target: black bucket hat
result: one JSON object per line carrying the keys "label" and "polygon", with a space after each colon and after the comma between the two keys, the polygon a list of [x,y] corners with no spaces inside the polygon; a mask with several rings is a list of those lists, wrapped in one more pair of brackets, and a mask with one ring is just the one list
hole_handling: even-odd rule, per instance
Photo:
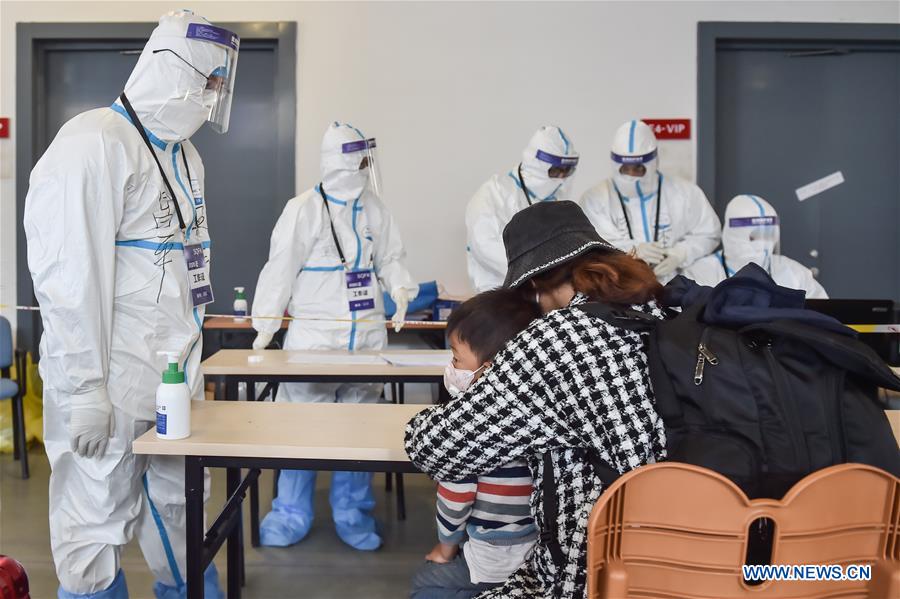
{"label": "black bucket hat", "polygon": [[503,288],[515,288],[537,275],[567,262],[589,251],[598,250],[621,252],[599,236],[596,230],[580,207],[572,201],[548,201],[534,204],[515,214],[503,230],[503,240],[507,255],[508,269]]}

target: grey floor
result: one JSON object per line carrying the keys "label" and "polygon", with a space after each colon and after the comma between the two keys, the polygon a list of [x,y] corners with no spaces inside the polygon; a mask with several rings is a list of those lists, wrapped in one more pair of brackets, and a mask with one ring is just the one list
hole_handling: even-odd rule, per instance
{"label": "grey floor", "polygon": [[[249,546],[249,531],[245,529],[246,547],[246,583],[243,596],[249,599],[301,598],[306,599],[343,599],[351,596],[369,599],[399,599],[407,596],[411,575],[435,541],[434,512],[434,485],[423,475],[405,475],[408,518],[403,523],[397,520],[394,493],[385,493],[384,475],[376,474],[374,484],[378,504],[374,513],[383,527],[384,546],[377,552],[358,552],[344,545],[334,533],[328,503],[328,475],[319,476],[316,497],[316,519],[310,535],[300,544],[286,549],[264,548],[254,549]],[[48,463],[41,447],[33,447],[30,452],[31,478],[24,482],[19,476],[19,464],[8,454],[0,455],[0,553],[12,556],[22,562],[28,571],[32,599],[50,599],[56,596],[57,582],[50,553],[47,514]],[[146,567],[136,541],[124,549],[122,564],[132,599],[151,599],[153,578]],[[209,517],[218,512],[224,500],[224,471],[213,470],[213,491],[206,510]],[[272,492],[272,473],[266,472],[261,479],[261,502],[263,514],[267,511]],[[215,559],[224,589],[225,559],[224,550]]]}

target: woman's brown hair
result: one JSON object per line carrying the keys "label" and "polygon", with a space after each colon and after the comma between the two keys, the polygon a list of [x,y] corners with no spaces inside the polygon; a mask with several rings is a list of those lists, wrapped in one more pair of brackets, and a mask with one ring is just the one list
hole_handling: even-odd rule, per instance
{"label": "woman's brown hair", "polygon": [[648,264],[625,253],[597,251],[584,254],[549,271],[536,275],[532,280],[535,288],[539,291],[554,289],[566,283],[571,283],[577,292],[587,295],[590,299],[619,304],[642,304],[661,297],[663,287],[657,280],[652,269]]}

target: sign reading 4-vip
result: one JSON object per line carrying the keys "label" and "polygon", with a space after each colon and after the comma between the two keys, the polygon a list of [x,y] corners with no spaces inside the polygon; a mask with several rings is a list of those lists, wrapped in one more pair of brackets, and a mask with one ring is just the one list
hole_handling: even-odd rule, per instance
{"label": "sign reading 4-vip", "polygon": [[691,123],[690,119],[645,119],[641,120],[651,127],[657,139],[662,140],[687,140],[691,138]]}

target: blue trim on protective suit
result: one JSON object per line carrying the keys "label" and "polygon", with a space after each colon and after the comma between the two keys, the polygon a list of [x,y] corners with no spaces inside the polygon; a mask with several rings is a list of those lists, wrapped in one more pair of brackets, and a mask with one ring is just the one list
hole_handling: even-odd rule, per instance
{"label": "blue trim on protective suit", "polygon": [[634,151],[634,138],[637,120],[632,120],[631,123],[629,135],[629,154],[632,154]]}
{"label": "blue trim on protective suit", "polygon": [[570,143],[568,139],[565,135],[561,128],[557,127],[558,132],[564,144],[564,150],[565,154],[568,154],[569,152]]}
{"label": "blue trim on protective suit", "polygon": [[651,200],[654,195],[653,193],[645,197],[640,186],[640,182],[639,181],[634,184],[640,199],[640,205],[643,227],[645,235],[645,241],[649,242],[652,241],[650,237],[648,221],[646,211],[646,203]]}
{"label": "blue trim on protective suit", "polygon": [[[344,200],[341,200],[330,195],[326,192],[324,195],[328,201],[340,206],[347,206],[349,202]],[[314,190],[321,195],[321,185],[317,184]],[[354,205],[353,210],[358,211],[364,210],[362,206],[358,206],[358,207]]]}
{"label": "blue trim on protective suit", "polygon": [[[144,130],[152,144],[163,150],[167,149],[168,144],[160,139],[144,126]],[[109,107],[126,118],[131,123],[131,119],[124,107],[118,105],[115,103]]]}
{"label": "blue trim on protective suit", "polygon": [[103,590],[92,593],[82,594],[77,594],[68,592],[60,586],[57,592],[57,599],[129,599],[128,589],[123,571],[120,569],[110,586]]}
{"label": "blue trim on protective suit", "polygon": [[759,200],[756,196],[748,194],[748,196],[754,203],[757,207],[759,211],[760,216],[765,216],[765,213],[764,208]]}
{"label": "blue trim on protective suit", "polygon": [[188,224],[186,232],[186,240],[189,241],[190,237],[191,229],[195,226],[197,217],[196,208],[193,201],[193,197],[186,187],[181,179],[177,163],[176,156],[181,148],[180,144],[175,144],[172,155],[173,170],[174,170],[176,180],[188,199],[192,210],[193,217],[192,222]]}
{"label": "blue trim on protective suit", "polygon": [[306,266],[301,269],[301,272],[305,271],[318,272],[330,272],[343,270],[344,267],[341,264],[336,266]]}
{"label": "blue trim on protective suit", "polygon": [[512,172],[508,172],[508,176],[512,179],[517,188],[526,192],[528,196],[532,199],[543,202],[544,201],[551,201],[556,200],[556,194],[562,186],[562,184],[558,185],[551,194],[544,198],[540,198],[529,189],[523,189],[521,184],[516,176]]}
{"label": "blue trim on protective suit", "polygon": [[720,250],[716,250],[715,255],[719,261],[722,266],[727,278],[729,278],[735,274],[735,272],[729,268],[725,262],[723,252]]}
{"label": "blue trim on protective suit", "polygon": [[[132,247],[157,251],[184,250],[184,245],[179,242],[157,242],[146,240],[117,240],[114,245],[121,247]],[[202,241],[201,246],[205,249],[211,248],[211,241]]]}
{"label": "blue trim on protective suit", "polygon": [[[361,240],[357,228],[357,213],[360,209],[359,204],[360,197],[354,201],[352,212],[352,216],[351,220],[353,233],[356,239],[357,251],[353,267],[354,271],[358,270],[361,258],[362,249],[361,244]],[[351,311],[351,326],[350,337],[348,347],[349,350],[354,350],[357,324],[356,321],[356,311]]]}
{"label": "blue trim on protective suit", "polygon": [[364,140],[366,139],[364,135],[359,129],[355,127],[351,124],[348,123],[344,125],[344,126],[348,127],[354,130],[360,137],[360,139]]}
{"label": "blue trim on protective suit", "polygon": [[143,485],[151,511],[152,516],[156,524],[167,560],[177,588],[182,588],[185,584],[180,574],[171,544],[160,515],[155,506],[150,496],[146,472],[142,477]]}

